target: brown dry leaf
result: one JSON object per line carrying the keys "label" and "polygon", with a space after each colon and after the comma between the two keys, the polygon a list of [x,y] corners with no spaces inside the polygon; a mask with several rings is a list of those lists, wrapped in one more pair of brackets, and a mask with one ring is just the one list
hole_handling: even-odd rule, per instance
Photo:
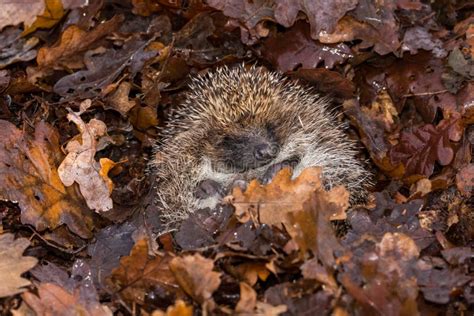
{"label": "brown dry leaf", "polygon": [[112,311],[107,307],[96,303],[89,306],[82,302],[78,292],[74,295],[57,285],[52,283],[43,283],[38,286],[38,296],[30,292],[22,294],[22,296],[26,303],[35,311],[36,315],[73,315],[96,316],[112,316]]}
{"label": "brown dry leaf", "polygon": [[74,188],[65,188],[60,179],[56,167],[64,157],[60,150],[58,132],[42,121],[36,125],[34,137],[18,129],[11,123],[0,120],[0,182],[4,185],[0,186],[0,198],[18,202],[22,212],[21,217],[22,223],[34,226],[38,230],[53,229],[65,223],[72,232],[84,238],[90,238],[93,224],[90,212],[84,204],[82,199],[76,194]]}
{"label": "brown dry leaf", "polygon": [[[365,255],[360,257],[361,270],[356,270],[352,272],[358,274],[352,276],[353,281],[362,277],[366,283],[362,286],[357,285],[350,280],[349,273],[345,273],[341,279],[342,283],[350,294],[366,309],[366,313],[371,313],[368,311],[377,311],[382,315],[398,315],[402,314],[411,315],[418,315],[416,299],[418,295],[417,280],[413,271],[419,256],[419,249],[414,240],[407,235],[400,233],[385,233],[380,242],[375,245],[375,251],[371,252],[366,252]],[[352,258],[353,262],[357,262],[356,258]],[[348,267],[353,266],[352,262]]]}
{"label": "brown dry leaf", "polygon": [[303,256],[309,250],[319,257],[325,266],[332,267],[335,261],[333,252],[341,248],[330,221],[345,219],[345,211],[349,205],[349,193],[343,186],[334,187],[331,191],[325,191],[321,182],[321,167],[311,167],[304,170],[297,178],[292,180],[290,169],[286,168],[277,173],[270,184],[263,186],[256,180],[251,181],[246,191],[242,192],[240,188],[234,188],[232,195],[236,214],[240,221],[245,222],[251,219],[258,220],[261,224],[276,225],[284,225],[291,237],[296,241]]}
{"label": "brown dry leaf", "polygon": [[244,282],[240,282],[240,299],[235,308],[235,312],[240,313],[252,313],[256,306],[257,302],[257,294],[256,292],[251,286]]}
{"label": "brown dry leaf", "polygon": [[64,15],[64,10],[63,5],[61,0],[45,0],[44,6],[44,10],[42,14],[38,15],[34,23],[24,29],[23,35],[29,34],[33,32],[39,28],[50,28],[60,21]]}
{"label": "brown dry leaf", "polygon": [[[382,97],[383,102],[374,101],[371,108],[361,107],[358,101],[354,99],[348,100],[343,104],[344,110],[360,133],[362,142],[368,150],[373,162],[382,170],[386,173],[395,178],[401,178],[404,172],[404,167],[402,164],[394,165],[388,157],[388,152],[392,147],[386,135],[389,131],[395,128],[394,122],[395,118],[393,115],[393,104],[389,106],[388,100]],[[384,92],[382,96],[386,94]]]}
{"label": "brown dry leaf", "polygon": [[452,116],[444,119],[436,126],[429,124],[420,127],[414,128],[409,132],[402,132],[400,138],[400,142],[389,150],[388,155],[394,165],[401,163],[405,166],[405,177],[413,176],[413,179],[420,175],[428,177],[432,175],[436,160],[443,166],[449,165],[452,161],[454,157],[454,146],[453,142],[457,142],[461,139],[464,128],[458,113],[453,113]]}
{"label": "brown dry leaf", "polygon": [[278,69],[283,72],[292,71],[300,67],[307,69],[312,69],[324,65],[325,68],[330,69],[339,64],[343,64],[346,60],[352,57],[352,53],[349,47],[343,43],[337,44],[323,44],[310,38],[308,26],[305,22],[299,22],[286,32],[278,33],[264,41],[262,48],[262,55]]}
{"label": "brown dry leaf", "polygon": [[[86,124],[81,118],[82,111],[78,112],[72,112],[67,115],[68,119],[76,124],[81,134],[81,141],[74,139],[69,142],[66,147],[67,155],[58,168],[58,173],[61,180],[66,186],[71,186],[74,182],[78,183],[81,192],[89,208],[98,212],[110,211],[113,207],[113,202],[110,196],[112,191],[111,184],[111,180],[107,177],[107,173],[103,171],[101,166],[94,158],[97,148],[97,138],[104,135],[107,130],[105,123],[96,119],[92,119]],[[112,161],[108,160],[109,164],[104,162],[104,166],[108,169]]]}
{"label": "brown dry leaf", "polygon": [[235,267],[235,271],[238,278],[244,281],[252,286],[259,280],[265,281],[270,274],[270,271],[266,268],[266,263],[262,262],[261,263],[257,262],[245,262]]}
{"label": "brown dry leaf", "polygon": [[9,27],[0,32],[0,69],[4,68],[11,64],[19,62],[28,61],[34,59],[37,53],[37,52],[34,48],[40,41],[37,37],[21,38],[21,30],[13,27]]}
{"label": "brown dry leaf", "polygon": [[161,6],[155,1],[151,0],[133,0],[131,1],[133,6],[132,12],[135,14],[145,16],[149,16],[154,13],[158,12],[161,10]]}
{"label": "brown dry leaf", "polygon": [[8,233],[6,234],[0,235],[0,281],[0,297],[7,297],[25,291],[24,287],[28,286],[32,283],[30,281],[21,277],[21,274],[31,269],[37,264],[38,260],[33,257],[27,257],[22,255],[25,250],[31,243],[25,238],[19,238],[15,240],[13,234]]}
{"label": "brown dry leaf", "polygon": [[129,99],[129,94],[132,86],[130,82],[125,81],[121,82],[116,91],[108,97],[107,107],[113,108],[121,114],[125,116],[136,104],[136,102]]}
{"label": "brown dry leaf", "polygon": [[145,297],[148,292],[157,288],[161,288],[173,293],[177,292],[178,285],[168,265],[172,257],[167,254],[154,257],[149,257],[148,252],[148,243],[146,239],[142,239],[136,243],[129,255],[120,259],[120,266],[113,271],[109,279],[109,283],[120,295],[125,301],[141,304],[145,304]]}
{"label": "brown dry leaf", "polygon": [[34,22],[37,16],[44,12],[45,6],[44,0],[32,0],[28,1],[28,5],[25,5],[25,1],[19,0],[15,1],[9,0],[0,0],[0,5],[2,9],[0,12],[0,30],[9,25],[15,25],[23,23],[28,27]]}
{"label": "brown dry leaf", "polygon": [[153,38],[147,41],[143,40],[139,34],[134,34],[125,41],[123,45],[118,49],[100,47],[96,49],[87,51],[84,56],[84,63],[87,69],[82,70],[63,77],[56,82],[53,88],[54,92],[60,95],[70,97],[80,97],[83,99],[96,96],[107,91],[108,87],[120,74],[128,66],[132,76],[141,70],[146,61],[156,56],[158,52],[153,50],[149,51],[144,50]]}
{"label": "brown dry leaf", "polygon": [[203,257],[199,254],[180,257],[173,258],[170,263],[169,266],[181,288],[189,295],[200,304],[204,304],[206,302],[212,302],[212,294],[219,286],[221,282],[220,277],[221,273],[212,271],[214,267],[214,261]]}
{"label": "brown dry leaf", "polygon": [[276,316],[284,313],[287,312],[288,308],[286,305],[282,305],[274,306],[273,305],[262,302],[257,302],[257,308],[255,312],[256,315],[269,316]]}
{"label": "brown dry leaf", "polygon": [[153,316],[192,316],[193,314],[193,306],[188,306],[184,301],[180,300],[176,300],[175,305],[167,307],[166,313],[162,311],[155,311],[150,315]]}
{"label": "brown dry leaf", "polygon": [[301,266],[301,270],[304,278],[309,279],[314,279],[323,284],[326,285],[328,290],[335,294],[338,288],[338,285],[335,278],[325,267],[320,264],[316,258],[308,260]]}
{"label": "brown dry leaf", "polygon": [[459,191],[464,195],[468,197],[469,197],[473,194],[474,188],[474,164],[472,163],[460,169],[456,176],[456,184]]}
{"label": "brown dry leaf", "polygon": [[[241,222],[245,222],[251,218],[258,218],[261,224],[278,225],[288,222],[286,217],[288,213],[295,213],[303,209],[303,203],[309,199],[316,191],[324,191],[321,180],[321,168],[317,167],[306,168],[296,179],[291,179],[292,171],[287,167],[276,174],[271,183],[267,185],[263,186],[256,180],[251,181],[244,193],[239,187],[234,188],[232,193],[233,199],[232,203],[235,207],[235,213],[239,217]],[[345,210],[348,206],[348,192],[339,187],[332,190],[337,194],[328,194],[328,198],[339,196],[332,201],[341,203],[341,207]],[[332,219],[344,219],[345,215],[342,213],[336,213]]]}
{"label": "brown dry leaf", "polygon": [[70,61],[71,57],[87,49],[89,49],[90,45],[117,29],[123,20],[123,16],[114,16],[113,18],[105,22],[99,24],[96,28],[89,32],[84,31],[75,25],[69,26],[61,35],[61,37],[55,45],[51,47],[43,47],[38,50],[37,61],[39,67],[49,67],[66,65],[70,69],[79,68],[83,65],[82,60],[76,61]]}
{"label": "brown dry leaf", "polygon": [[264,37],[269,32],[264,30],[262,21],[273,20],[286,27],[292,26],[299,17],[300,12],[304,12],[311,26],[311,38],[318,39],[321,35],[333,32],[337,21],[344,16],[346,12],[355,8],[357,4],[357,0],[318,1],[290,0],[279,0],[275,1],[261,0],[254,1],[240,0],[232,0],[228,1],[216,0],[208,0],[207,3],[218,10],[222,10],[225,15],[238,20],[242,24],[241,28],[242,32],[242,40],[247,44],[255,42],[260,37]]}

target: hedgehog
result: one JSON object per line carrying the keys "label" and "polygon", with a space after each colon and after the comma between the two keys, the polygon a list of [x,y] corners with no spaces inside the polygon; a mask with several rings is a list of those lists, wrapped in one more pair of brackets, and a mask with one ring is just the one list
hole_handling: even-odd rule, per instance
{"label": "hedgehog", "polygon": [[261,67],[239,65],[232,67],[224,66],[206,74],[192,79],[186,99],[174,112],[162,130],[159,140],[156,145],[151,167],[156,177],[156,194],[163,222],[170,228],[185,219],[194,211],[208,207],[213,209],[224,195],[235,185],[245,188],[245,184],[252,179],[258,179],[262,184],[269,183],[278,171],[286,167],[293,168],[293,177],[297,177],[306,167],[322,166],[322,180],[327,189],[342,184],[349,190],[351,203],[363,199],[370,180],[369,172],[364,168],[364,163],[356,158],[357,150],[355,143],[347,138],[344,132],[344,125],[338,122],[337,115],[327,107],[331,100],[327,97],[321,97],[312,89],[275,72],[271,72]]}

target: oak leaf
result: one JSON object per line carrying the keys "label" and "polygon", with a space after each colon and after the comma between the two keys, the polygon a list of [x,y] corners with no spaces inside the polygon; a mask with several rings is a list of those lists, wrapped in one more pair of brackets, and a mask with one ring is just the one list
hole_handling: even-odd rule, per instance
{"label": "oak leaf", "polygon": [[220,273],[212,271],[214,267],[214,263],[213,260],[202,257],[199,253],[194,255],[189,255],[181,257],[176,257],[171,260],[169,266],[181,288],[189,295],[199,303],[203,304],[212,300],[212,293],[220,286]]}
{"label": "oak leaf", "polygon": [[110,159],[104,158],[99,163],[94,159],[97,149],[97,138],[104,135],[107,130],[105,123],[96,119],[91,119],[87,124],[82,120],[80,116],[83,112],[72,112],[68,114],[68,119],[76,124],[81,134],[81,141],[73,139],[66,146],[67,155],[58,168],[58,173],[61,180],[66,186],[71,186],[74,182],[78,183],[81,192],[89,208],[98,212],[103,211],[107,211],[113,208],[113,202],[110,197],[113,187],[112,181],[108,178],[107,173],[113,163]]}
{"label": "oak leaf", "polygon": [[30,281],[21,277],[21,274],[31,269],[37,264],[38,260],[35,258],[22,255],[24,251],[31,243],[25,238],[19,238],[15,240],[13,234],[8,233],[6,234],[0,235],[0,281],[0,297],[6,297],[25,291],[24,287],[31,285]]}
{"label": "oak leaf", "polygon": [[148,243],[146,239],[142,239],[137,242],[131,251],[129,256],[121,258],[119,267],[114,269],[109,280],[109,284],[120,293],[120,296],[126,301],[135,302],[139,304],[144,304],[146,294],[157,287],[161,287],[173,293],[183,294],[178,292],[176,280],[168,265],[172,258],[169,254],[159,255],[153,257],[149,257],[148,252]]}
{"label": "oak leaf", "polygon": [[414,128],[412,131],[401,132],[400,141],[396,146],[392,147],[388,154],[391,160],[395,164],[402,163],[405,167],[405,177],[423,175],[428,177],[432,175],[434,168],[435,162],[439,162],[440,165],[445,166],[450,164],[454,157],[454,146],[453,142],[458,142],[462,136],[463,128],[459,113],[454,113],[451,117],[444,119],[436,126],[429,124]]}
{"label": "oak leaf", "polygon": [[6,121],[0,120],[0,182],[4,185],[0,186],[0,198],[16,202],[20,205],[22,223],[32,225],[38,230],[53,229],[65,223],[72,232],[84,238],[91,237],[92,219],[91,214],[73,188],[65,188],[60,179],[56,168],[63,156],[60,150],[58,132],[42,121],[36,125],[34,137],[32,137],[25,132],[18,129],[12,124]]}
{"label": "oak leaf", "polygon": [[51,283],[43,283],[38,286],[38,296],[30,292],[24,293],[23,298],[30,307],[35,311],[37,315],[73,315],[96,316],[112,316],[112,311],[106,306],[101,305],[97,303],[89,306],[82,301],[78,292],[71,294],[66,290],[55,284]]}
{"label": "oak leaf", "polygon": [[325,190],[321,181],[321,168],[317,167],[306,168],[297,178],[292,179],[290,169],[286,168],[277,173],[270,184],[264,186],[254,179],[249,185],[244,193],[239,187],[234,188],[232,195],[236,214],[240,221],[245,222],[252,218],[262,224],[275,225],[283,225],[290,235],[297,243],[303,256],[310,249],[327,266],[333,266],[335,262],[334,251],[341,249],[330,220],[342,220],[346,218],[345,210],[349,207],[349,193],[343,186],[334,187],[330,192]]}

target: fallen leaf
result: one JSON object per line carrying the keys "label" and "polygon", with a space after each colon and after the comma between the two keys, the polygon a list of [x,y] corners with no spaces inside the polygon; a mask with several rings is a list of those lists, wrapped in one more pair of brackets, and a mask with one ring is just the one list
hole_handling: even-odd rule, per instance
{"label": "fallen leaf", "polygon": [[393,164],[403,163],[405,170],[405,177],[420,175],[428,177],[432,175],[435,162],[439,162],[443,166],[450,164],[454,157],[454,146],[453,142],[457,142],[461,139],[463,127],[459,114],[454,113],[452,117],[443,119],[436,127],[430,124],[415,128],[410,132],[402,132],[400,138],[400,142],[391,149],[388,154]]}
{"label": "fallen leaf", "polygon": [[182,257],[176,257],[171,260],[169,266],[181,288],[189,295],[200,304],[209,303],[212,299],[212,294],[219,286],[221,282],[220,277],[221,273],[213,271],[214,265],[213,260],[202,257],[199,253],[192,255],[186,255]]}
{"label": "fallen leaf", "polygon": [[52,47],[43,47],[38,51],[37,62],[39,67],[67,66],[67,69],[81,68],[82,64],[82,57],[80,61],[70,60],[73,56],[90,48],[91,45],[118,28],[123,20],[123,16],[117,15],[111,19],[100,24],[91,31],[87,32],[74,25],[72,25],[62,32],[61,37]]}
{"label": "fallen leaf", "polygon": [[346,219],[345,211],[349,205],[349,193],[341,186],[336,187],[329,191],[324,190],[321,180],[321,168],[317,167],[306,168],[296,179],[291,180],[291,170],[286,168],[277,173],[271,182],[264,186],[256,180],[251,181],[244,193],[239,187],[234,188],[232,194],[232,202],[235,208],[235,213],[241,222],[245,222],[252,218],[262,224],[281,226],[282,224],[299,246],[303,257],[307,250],[310,250],[322,260],[325,266],[332,267],[335,261],[333,252],[341,248],[335,236],[331,221]]}
{"label": "fallen leaf", "polygon": [[460,170],[458,172],[456,176],[456,184],[459,191],[464,195],[468,197],[469,197],[473,194],[474,188],[474,164],[470,162],[470,164],[464,167]]}
{"label": "fallen leaf", "polygon": [[120,294],[121,298],[128,302],[134,302],[144,305],[146,294],[158,288],[174,293],[179,299],[179,291],[174,274],[170,270],[169,264],[172,259],[170,255],[166,254],[149,257],[148,252],[148,243],[146,239],[142,239],[137,242],[131,251],[129,255],[120,259],[120,266],[114,270],[109,278],[109,285]]}
{"label": "fallen leaf", "polygon": [[135,101],[129,99],[129,95],[131,88],[131,84],[126,81],[121,82],[116,91],[112,94],[111,94],[107,101],[107,107],[114,109],[124,116],[137,104]]}
{"label": "fallen leaf", "polygon": [[9,25],[17,25],[23,22],[27,27],[34,23],[37,16],[44,12],[45,8],[45,4],[44,0],[32,0],[28,1],[28,5],[25,5],[25,1],[20,0],[16,1],[6,0],[1,0],[0,4],[2,8],[0,15],[0,30]]}
{"label": "fallen leaf", "polygon": [[91,316],[109,316],[113,315],[111,310],[108,307],[98,304],[90,306],[85,306],[80,300],[78,293],[72,294],[55,284],[49,283],[43,283],[38,286],[38,296],[30,292],[24,293],[22,297],[30,307],[34,310],[37,315],[64,315],[73,314]]}
{"label": "fallen leaf", "polygon": [[4,29],[0,34],[0,69],[4,68],[9,65],[14,63],[28,61],[34,59],[38,52],[34,49],[37,45],[39,43],[39,39],[35,37],[25,38],[21,38],[21,30],[10,27]]}
{"label": "fallen leaf", "polygon": [[72,112],[68,114],[68,119],[76,124],[81,134],[81,141],[73,139],[67,144],[66,149],[68,153],[58,168],[58,173],[63,185],[70,186],[75,182],[79,185],[80,190],[89,208],[98,212],[104,212],[113,209],[113,202],[110,196],[112,191],[113,185],[107,176],[107,172],[110,168],[112,160],[101,160],[100,165],[94,158],[97,148],[97,138],[104,135],[107,130],[105,123],[96,119],[91,119],[87,124],[82,120],[80,116],[83,112]]}
{"label": "fallen leaf", "polygon": [[56,93],[63,96],[74,97],[81,96],[81,98],[93,97],[98,95],[111,83],[118,77],[122,70],[129,66],[131,71],[132,75],[141,70],[145,61],[157,55],[158,51],[145,51],[145,49],[152,40],[146,41],[141,40],[139,36],[131,36],[120,49],[108,49],[100,48],[86,52],[84,58],[84,63],[88,69],[79,71],[63,77],[55,84],[53,88]]}
{"label": "fallen leaf", "polygon": [[[235,212],[237,216],[242,218],[241,221],[244,222],[251,218],[258,218],[260,223],[272,225],[279,225],[282,223],[287,223],[286,215],[290,213],[295,213],[302,210],[304,202],[310,199],[315,192],[326,192],[323,187],[321,180],[321,168],[317,167],[306,168],[297,178],[292,180],[291,177],[292,172],[290,168],[285,168],[276,174],[272,181],[267,185],[262,185],[256,180],[252,180],[244,192],[238,187],[234,188],[232,194],[232,203],[236,209]],[[334,200],[345,210],[348,206],[348,193],[340,187],[336,187],[327,194],[328,199],[338,194],[339,198]],[[337,214],[331,219],[341,219],[345,215]]]}
{"label": "fallen leaf", "polygon": [[65,223],[72,232],[84,238],[90,238],[93,225],[90,212],[84,204],[82,199],[76,194],[74,188],[65,188],[61,181],[56,168],[63,156],[60,150],[58,132],[42,121],[36,125],[34,137],[18,129],[11,123],[0,120],[0,179],[3,184],[0,188],[0,196],[4,199],[18,202],[22,212],[21,217],[22,223],[34,226],[38,230],[53,229]]}
{"label": "fallen leaf", "polygon": [[286,32],[278,33],[274,36],[268,38],[264,43],[262,47],[262,55],[278,69],[283,72],[292,71],[301,66],[302,68],[311,69],[321,66],[331,69],[336,65],[343,63],[348,59],[352,57],[352,53],[348,46],[342,43],[338,44],[322,44],[310,37],[307,23],[300,22]]}
{"label": "fallen leaf", "polygon": [[22,255],[25,250],[31,243],[25,238],[19,238],[14,241],[14,234],[7,233],[0,235],[0,257],[2,258],[0,261],[0,281],[0,297],[8,297],[22,292],[26,290],[25,287],[31,285],[30,281],[21,277],[22,274],[35,266],[38,262],[37,258],[24,256]]}
{"label": "fallen leaf", "polygon": [[415,26],[406,30],[404,35],[402,47],[402,51],[407,50],[412,54],[417,54],[419,49],[423,49],[427,51],[432,51],[433,55],[437,58],[442,58],[447,56],[447,52],[443,47],[442,41],[433,37],[424,27],[419,26]]}
{"label": "fallen leaf", "polygon": [[240,313],[252,313],[256,306],[257,302],[257,294],[255,291],[251,286],[244,282],[240,282],[240,299],[235,308],[235,312]]}
{"label": "fallen leaf", "polygon": [[39,28],[50,28],[60,21],[64,15],[64,9],[63,4],[61,0],[44,0],[44,11],[36,17],[36,19],[31,25],[27,26],[23,32],[23,36],[29,34],[33,32]]}
{"label": "fallen leaf", "polygon": [[[411,315],[418,314],[417,300],[418,290],[414,267],[419,255],[419,250],[414,240],[404,234],[396,233],[385,233],[381,241],[376,244],[374,249],[364,252],[365,255],[353,254],[351,260],[346,264],[347,270],[341,277],[341,282],[353,298],[360,304],[357,309],[369,314],[394,315],[399,315],[404,311]],[[362,277],[363,285],[358,285]],[[355,267],[360,265],[359,269]],[[355,280],[358,280],[356,285]]]}

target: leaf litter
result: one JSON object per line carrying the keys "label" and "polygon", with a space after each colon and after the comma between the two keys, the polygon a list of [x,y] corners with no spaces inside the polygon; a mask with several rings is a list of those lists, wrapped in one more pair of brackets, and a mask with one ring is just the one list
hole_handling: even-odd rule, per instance
{"label": "leaf litter", "polygon": [[[474,214],[472,149],[474,144],[474,14],[472,6],[462,2],[422,1],[377,2],[348,0],[328,1],[244,0],[180,1],[148,0],[108,1],[32,0],[26,11],[23,1],[0,1],[0,140],[0,275],[7,281],[0,285],[0,313],[48,315],[74,312],[85,315],[227,315],[234,314],[257,315],[393,315],[472,314],[474,304],[473,279]],[[293,179],[290,169],[283,169],[267,186],[252,180],[245,190],[235,187],[215,210],[196,210],[175,232],[159,235],[163,228],[153,201],[153,177],[147,167],[158,130],[186,94],[190,76],[207,72],[218,65],[243,63],[260,65],[281,72],[333,98],[341,122],[350,124],[346,134],[360,143],[361,154],[375,178],[367,203],[349,206],[347,190],[341,186],[326,190],[320,181],[320,168],[309,168]]]}

